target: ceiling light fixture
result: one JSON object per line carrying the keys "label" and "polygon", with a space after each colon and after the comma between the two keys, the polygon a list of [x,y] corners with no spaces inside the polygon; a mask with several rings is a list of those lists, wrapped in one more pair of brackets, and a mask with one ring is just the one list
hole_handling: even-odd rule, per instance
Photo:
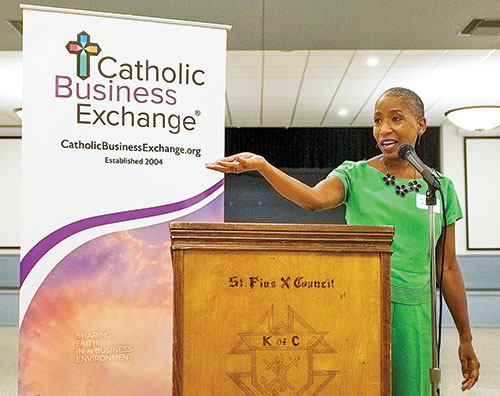
{"label": "ceiling light fixture", "polygon": [[14,111],[18,118],[22,121],[23,112],[22,108],[17,108],[15,109],[14,110]]}
{"label": "ceiling light fixture", "polygon": [[366,62],[366,64],[370,66],[374,66],[378,64],[378,59],[376,58],[369,58]]}
{"label": "ceiling light fixture", "polygon": [[344,109],[340,109],[338,112],[338,113],[340,116],[344,116],[348,114],[348,110]]}
{"label": "ceiling light fixture", "polygon": [[483,131],[495,128],[500,126],[500,106],[486,105],[482,106],[472,106],[453,109],[445,112],[445,116],[455,125],[462,129],[470,131]]}

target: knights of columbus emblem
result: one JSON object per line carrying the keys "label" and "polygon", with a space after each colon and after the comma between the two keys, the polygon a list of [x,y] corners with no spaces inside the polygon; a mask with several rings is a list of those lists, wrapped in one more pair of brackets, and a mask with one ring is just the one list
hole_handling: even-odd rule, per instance
{"label": "knights of columbus emblem", "polygon": [[249,332],[239,333],[240,339],[233,347],[229,353],[231,355],[250,355],[251,366],[249,372],[228,372],[227,374],[241,390],[245,394],[249,396],[315,396],[320,395],[325,387],[338,374],[339,370],[331,370],[315,369],[314,358],[315,354],[328,354],[337,353],[328,342],[324,339],[328,332],[319,332],[314,329],[288,305],[288,322],[275,322],[274,306],[271,306],[267,312],[263,314]]}

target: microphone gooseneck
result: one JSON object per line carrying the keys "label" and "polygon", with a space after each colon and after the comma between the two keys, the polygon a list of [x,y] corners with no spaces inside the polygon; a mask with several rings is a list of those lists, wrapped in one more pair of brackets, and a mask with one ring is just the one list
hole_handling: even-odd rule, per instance
{"label": "microphone gooseneck", "polygon": [[398,154],[399,158],[405,160],[411,164],[423,177],[427,184],[432,188],[436,190],[440,190],[441,186],[439,180],[431,173],[427,167],[417,155],[413,146],[409,144],[401,144],[398,149]]}

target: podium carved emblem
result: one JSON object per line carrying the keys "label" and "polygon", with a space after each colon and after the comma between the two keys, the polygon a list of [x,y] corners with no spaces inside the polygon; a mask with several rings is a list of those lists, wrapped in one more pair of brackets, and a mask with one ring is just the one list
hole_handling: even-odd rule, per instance
{"label": "podium carved emblem", "polygon": [[228,372],[227,374],[244,394],[251,396],[312,396],[321,395],[324,388],[338,374],[339,370],[326,370],[315,367],[314,356],[318,354],[336,354],[335,349],[324,339],[328,332],[317,331],[302,318],[295,310],[288,306],[287,310],[288,316],[286,321],[275,321],[274,305],[268,309],[248,332],[239,333],[240,340],[231,349],[228,355],[250,355],[250,367],[248,372]]}

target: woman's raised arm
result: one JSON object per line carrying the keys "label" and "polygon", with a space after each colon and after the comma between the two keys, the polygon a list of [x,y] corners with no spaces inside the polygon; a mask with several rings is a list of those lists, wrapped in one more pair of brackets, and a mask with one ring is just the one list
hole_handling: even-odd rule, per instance
{"label": "woman's raised arm", "polygon": [[344,195],[344,186],[341,180],[336,177],[332,177],[319,182],[316,186],[311,187],[288,175],[272,165],[262,156],[250,153],[241,153],[228,157],[222,158],[212,163],[207,163],[206,168],[226,173],[238,173],[250,171],[257,171],[267,180],[276,191],[289,200],[304,208],[311,210],[323,210],[337,206],[343,201]]}

